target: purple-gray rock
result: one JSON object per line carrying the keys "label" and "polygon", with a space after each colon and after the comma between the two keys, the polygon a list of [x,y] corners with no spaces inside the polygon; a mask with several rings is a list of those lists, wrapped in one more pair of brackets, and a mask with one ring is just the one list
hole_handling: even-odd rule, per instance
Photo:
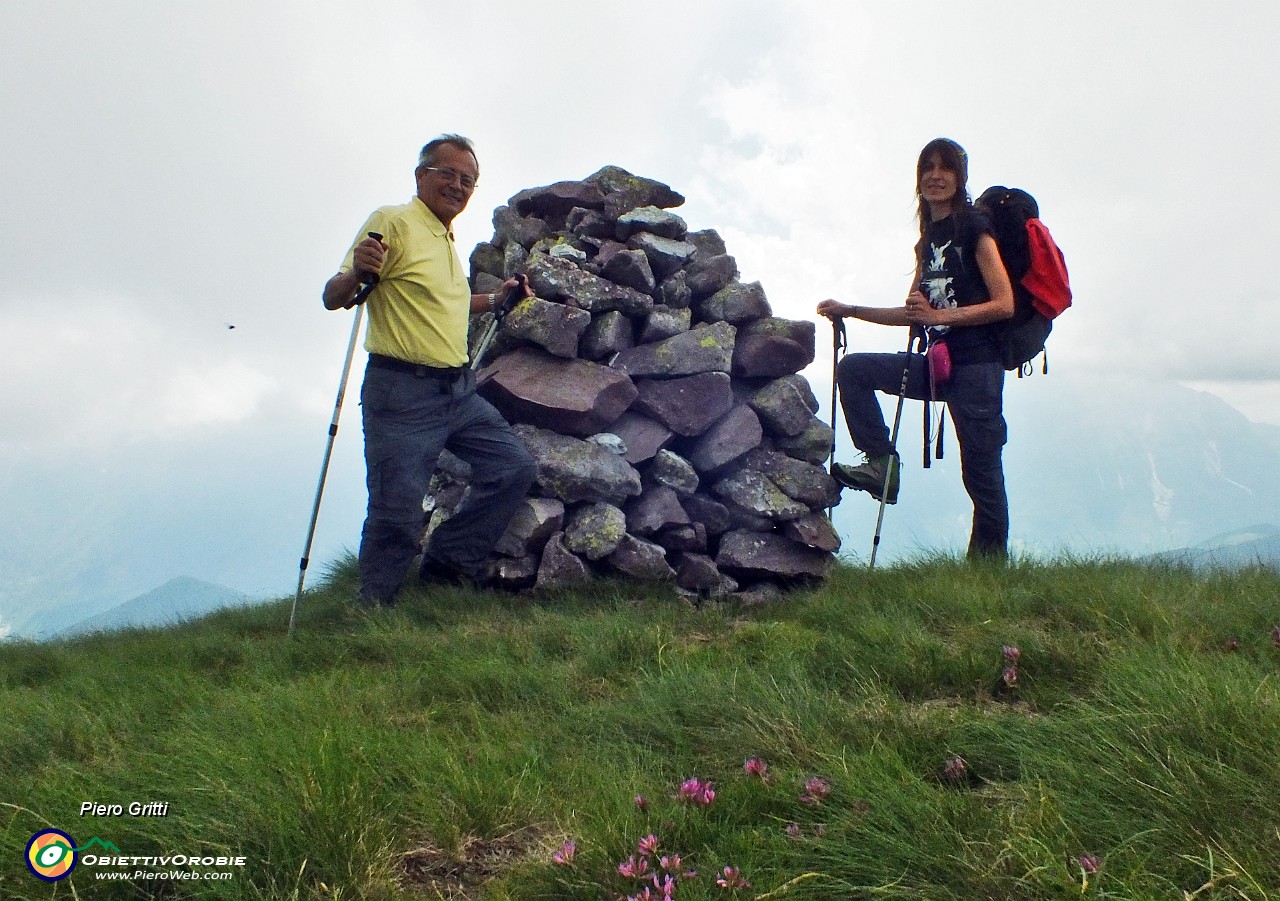
{"label": "purple-gray rock", "polygon": [[614,369],[581,359],[563,360],[533,348],[521,348],[502,356],[482,371],[477,379],[481,395],[491,402],[511,422],[528,423],[569,435],[584,437],[606,430],[631,404],[639,393],[630,378]]}
{"label": "purple-gray rock", "polygon": [[782,453],[757,448],[745,455],[738,463],[745,470],[754,470],[763,473],[782,491],[788,496],[811,508],[821,509],[835,506],[840,501],[840,486],[822,466],[811,464]]}
{"label": "purple-gray rock", "polygon": [[780,580],[786,582],[797,580],[820,579],[826,576],[834,561],[831,554],[797,542],[778,534],[743,531],[731,531],[722,536],[716,560],[719,569],[736,578],[751,580]]}
{"label": "purple-gray rock", "polygon": [[625,459],[589,442],[521,423],[513,428],[535,460],[538,469],[534,484],[542,494],[558,498],[568,504],[580,502],[606,502],[621,508],[628,498],[641,494],[641,482],[639,474]]}
{"label": "purple-gray rock", "polygon": [[571,303],[594,314],[615,310],[621,311],[630,316],[646,315],[653,306],[653,298],[635,289],[619,285],[584,270],[570,260],[554,258],[544,254],[535,254],[530,257],[526,269],[530,285],[536,295],[545,299]]}
{"label": "purple-gray rock", "polygon": [[665,449],[657,452],[645,476],[652,483],[669,487],[682,497],[689,497],[696,493],[700,481],[697,472],[689,462],[674,452]]}
{"label": "purple-gray rock", "polygon": [[686,377],[667,379],[636,379],[638,394],[631,408],[658,421],[677,434],[688,437],[702,434],[733,407],[733,398],[730,377],[722,372],[708,372]]}
{"label": "purple-gray rock", "polygon": [[658,342],[690,330],[692,322],[692,311],[688,308],[674,309],[663,306],[655,306],[645,321],[638,343],[645,344]]}
{"label": "purple-gray rock", "polygon": [[622,352],[612,364],[615,369],[634,377],[647,377],[669,378],[708,372],[729,372],[733,361],[736,329],[731,325],[723,322],[707,326],[701,326],[660,342],[642,345]]}
{"label": "purple-gray rock", "polygon": [[709,473],[721,468],[749,451],[760,443],[763,433],[758,416],[749,406],[741,405],[734,408],[697,439],[687,458],[700,473]]}
{"label": "purple-gray rock", "polygon": [[503,321],[502,331],[504,339],[535,344],[557,357],[572,359],[578,357],[578,346],[580,337],[592,321],[591,315],[585,311],[531,296],[515,305]]}
{"label": "purple-gray rock", "polygon": [[704,593],[709,593],[718,587],[721,581],[721,575],[714,562],[709,556],[701,553],[680,552],[672,555],[677,585],[688,590]]}
{"label": "purple-gray rock", "polygon": [[775,436],[774,442],[778,449],[795,458],[814,464],[822,464],[830,456],[833,445],[834,433],[830,426],[816,417],[811,418],[803,431],[796,436]]}
{"label": "purple-gray rock", "polygon": [[680,271],[663,280],[657,288],[657,300],[668,307],[674,309],[688,308],[692,300],[692,293],[687,284],[685,272]]}
{"label": "purple-gray rock", "polygon": [[702,320],[708,322],[727,321],[735,325],[742,325],[771,316],[771,309],[760,282],[743,283],[734,281],[710,296],[694,303],[694,309]]}
{"label": "purple-gray rock", "polygon": [[565,518],[564,543],[568,550],[591,561],[599,560],[611,554],[618,546],[627,530],[627,519],[622,510],[612,504],[594,503],[574,508]]}
{"label": "purple-gray rock", "polygon": [[601,268],[601,276],[613,282],[649,294],[653,294],[656,286],[656,280],[647,255],[641,250],[622,247],[619,251],[606,255],[602,249],[600,256],[605,258]]}
{"label": "purple-gray rock", "polygon": [[564,543],[564,534],[558,531],[549,540],[543,552],[537,573],[535,587],[538,591],[554,591],[579,586],[590,580],[590,573],[586,563],[567,549]]}
{"label": "purple-gray rock", "polygon": [[619,216],[616,227],[616,236],[619,241],[625,241],[638,232],[647,232],[657,236],[679,241],[689,232],[685,220],[679,216],[654,206],[646,206],[631,210]]}
{"label": "purple-gray rock", "polygon": [[765,429],[772,433],[785,436],[795,436],[803,432],[820,407],[807,380],[798,374],[793,374],[772,381],[755,393],[749,402],[751,406],[758,414]]}
{"label": "purple-gray rock", "polygon": [[567,217],[566,226],[573,234],[583,238],[607,239],[614,235],[616,227],[614,219],[607,216],[599,211],[579,207],[570,211]]}
{"label": "purple-gray rock", "polygon": [[646,232],[638,232],[628,239],[627,246],[644,252],[657,279],[664,280],[682,268],[694,256],[695,248],[691,244],[650,234]]}
{"label": "purple-gray rock", "polygon": [[519,591],[531,587],[535,584],[540,562],[539,556],[530,554],[518,558],[500,557],[492,561],[487,576],[506,591]]}
{"label": "purple-gray rock", "polygon": [[654,543],[627,533],[619,544],[618,548],[607,558],[609,563],[620,572],[633,578],[648,581],[663,581],[673,579],[675,574],[665,558],[665,549]]}
{"label": "purple-gray rock", "polygon": [[481,242],[476,245],[471,254],[469,260],[470,271],[473,284],[476,277],[479,273],[486,273],[500,279],[504,279],[504,251],[502,247],[486,242]]}
{"label": "purple-gray rock", "polygon": [[705,257],[699,253],[686,268],[685,273],[687,286],[695,299],[712,295],[737,279],[739,274],[735,259],[726,254]]}
{"label": "purple-gray rock", "polygon": [[651,459],[673,439],[674,433],[662,424],[650,418],[628,409],[611,427],[611,431],[622,439],[628,448],[623,458],[633,466],[637,466]]}
{"label": "purple-gray rock", "polygon": [[510,198],[508,203],[520,216],[565,217],[575,208],[604,209],[605,196],[602,190],[596,185],[580,181],[562,181],[551,185],[523,190]]}
{"label": "purple-gray rock", "polygon": [[600,188],[605,193],[605,212],[615,219],[634,208],[645,206],[653,206],[664,209],[680,206],[685,198],[665,184],[647,178],[636,176],[618,166],[608,165],[589,176],[584,180]]}
{"label": "purple-gray rock", "polygon": [[729,512],[725,506],[707,495],[701,494],[696,494],[682,499],[682,505],[693,522],[702,524],[706,529],[708,535],[712,537],[720,535],[728,530],[730,523]]}
{"label": "purple-gray rock", "polygon": [[779,531],[783,536],[821,551],[834,552],[838,551],[841,545],[841,539],[829,519],[821,513],[812,512],[806,515],[783,524]]}
{"label": "purple-gray rock", "polygon": [[620,352],[629,349],[635,345],[632,320],[618,311],[610,311],[594,317],[579,341],[579,352],[582,357],[595,361],[605,361]]}
{"label": "purple-gray rock", "polygon": [[626,531],[642,537],[652,537],[662,530],[689,524],[690,520],[674,490],[665,486],[657,485],[646,489],[626,506]]}
{"label": "purple-gray rock", "polygon": [[516,558],[540,553],[552,534],[562,529],[566,507],[560,500],[552,498],[529,497],[517,508],[495,548],[497,553]]}
{"label": "purple-gray rock", "polygon": [[533,217],[523,217],[508,205],[496,208],[493,217],[495,233],[492,243],[503,246],[515,242],[529,249],[537,242],[552,233],[551,227],[543,220]]}
{"label": "purple-gray rock", "polygon": [[774,521],[784,521],[796,519],[810,512],[808,506],[789,497],[763,473],[753,470],[741,470],[733,473],[717,482],[711,491],[729,506],[731,510],[735,507],[751,516],[764,518]]}
{"label": "purple-gray rock", "polygon": [[815,359],[815,325],[812,321],[775,318],[765,318],[743,325],[738,331],[732,370],[734,375],[747,378],[758,377],[774,378],[797,373]]}
{"label": "purple-gray rock", "polygon": [[705,525],[701,523],[691,523],[687,525],[677,526],[664,530],[654,537],[654,541],[670,553],[680,551],[705,553],[708,548],[708,539]]}
{"label": "purple-gray rock", "polygon": [[687,233],[685,237],[686,241],[694,245],[697,250],[698,256],[704,258],[723,255],[727,254],[727,248],[723,239],[715,229],[706,229]]}

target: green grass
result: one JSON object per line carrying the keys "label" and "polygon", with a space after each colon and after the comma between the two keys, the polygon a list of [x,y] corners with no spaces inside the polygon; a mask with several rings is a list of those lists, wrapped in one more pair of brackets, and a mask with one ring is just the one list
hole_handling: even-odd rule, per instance
{"label": "green grass", "polygon": [[[616,868],[649,833],[699,875],[681,880],[674,898],[1148,899],[1280,899],[1280,653],[1270,634],[1280,621],[1280,576],[1269,570],[1207,575],[1105,559],[986,567],[940,558],[871,572],[841,566],[824,585],[763,609],[691,608],[661,590],[600,581],[585,591],[533,600],[457,590],[409,589],[396,612],[365,617],[349,609],[355,573],[347,560],[305,597],[295,637],[285,637],[291,599],[177,627],[0,648],[0,898],[414,899],[616,899],[638,891]],[[65,881],[44,884],[26,870],[23,850],[34,833],[52,826],[85,843],[95,836],[131,855],[244,856],[227,881],[99,880],[83,861]],[[170,802],[167,817],[80,816],[81,803]],[[675,800],[682,780],[711,779],[717,796],[706,808]],[[1001,681],[1004,645],[1021,649],[1016,688]],[[831,792],[814,805],[801,799],[807,778],[823,778]],[[733,865],[752,886],[732,891],[714,884]],[[570,866],[554,864],[552,854],[571,838],[578,850]],[[743,772],[751,756],[769,764],[765,780]],[[960,779],[943,770],[958,755],[968,766]],[[1082,854],[1099,864],[1086,875]]]}

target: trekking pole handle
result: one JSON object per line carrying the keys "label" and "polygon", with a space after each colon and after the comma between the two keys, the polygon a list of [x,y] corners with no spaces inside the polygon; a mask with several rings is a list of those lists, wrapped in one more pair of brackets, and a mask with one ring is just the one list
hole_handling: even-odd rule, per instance
{"label": "trekking pole handle", "polygon": [[494,311],[495,318],[501,320],[519,300],[524,298],[523,290],[527,283],[527,277],[523,274],[514,275],[517,284],[509,289],[500,303],[496,304]]}
{"label": "trekking pole handle", "polygon": [[[361,272],[360,279],[363,286],[346,308],[356,307],[364,303],[373,289],[379,281],[379,274],[372,272]],[[380,242],[383,240],[383,234],[371,231],[366,234],[371,238]]]}

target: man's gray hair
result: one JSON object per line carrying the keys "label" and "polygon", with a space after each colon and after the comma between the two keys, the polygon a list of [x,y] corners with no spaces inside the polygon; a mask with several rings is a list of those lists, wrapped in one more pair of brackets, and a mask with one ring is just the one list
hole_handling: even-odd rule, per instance
{"label": "man's gray hair", "polygon": [[434,165],[434,158],[438,149],[445,145],[450,145],[469,153],[476,159],[478,169],[478,159],[476,155],[473,142],[469,138],[455,134],[443,134],[424,145],[420,152],[418,162],[418,169]]}

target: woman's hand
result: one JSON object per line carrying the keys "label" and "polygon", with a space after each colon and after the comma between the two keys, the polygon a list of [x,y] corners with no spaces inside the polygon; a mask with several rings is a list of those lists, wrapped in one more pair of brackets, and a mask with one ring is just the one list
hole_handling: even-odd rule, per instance
{"label": "woman's hand", "polygon": [[834,321],[841,319],[852,314],[853,310],[852,306],[841,303],[833,299],[823,299],[817,306],[816,311],[819,315],[824,316]]}

